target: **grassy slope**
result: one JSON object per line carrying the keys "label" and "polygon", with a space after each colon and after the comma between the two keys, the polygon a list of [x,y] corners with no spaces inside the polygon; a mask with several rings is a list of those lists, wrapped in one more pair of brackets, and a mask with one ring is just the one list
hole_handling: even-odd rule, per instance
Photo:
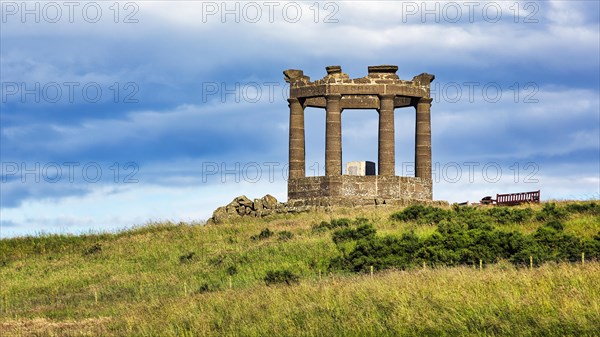
{"label": "grassy slope", "polygon": [[[516,269],[507,263],[488,266],[481,271],[466,267],[416,270],[376,273],[374,277],[358,275],[326,274],[327,262],[337,253],[329,232],[315,233],[310,230],[312,224],[338,217],[366,217],[375,225],[379,234],[400,233],[412,229],[419,235],[426,235],[436,230],[434,226],[389,221],[393,208],[338,210],[333,214],[323,212],[261,219],[244,219],[217,226],[200,226],[156,224],[116,234],[22,238],[0,241],[0,333],[14,335],[187,335],[193,333],[243,335],[314,335],[327,334],[350,335],[478,334],[567,335],[591,335],[600,330],[600,263],[547,265],[533,270]],[[588,215],[576,215],[566,220],[566,231],[588,237],[600,232],[600,218]],[[263,281],[266,271],[287,268],[301,275],[301,283],[294,286],[266,286]],[[275,232],[290,231],[295,235],[291,240],[281,242],[276,235],[266,240],[250,240],[266,226]],[[507,230],[534,231],[540,223],[529,223],[524,225],[508,224],[502,226]]]}

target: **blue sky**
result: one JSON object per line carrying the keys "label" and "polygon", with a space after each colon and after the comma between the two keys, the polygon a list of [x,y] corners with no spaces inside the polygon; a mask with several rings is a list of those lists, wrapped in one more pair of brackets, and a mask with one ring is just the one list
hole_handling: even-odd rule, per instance
{"label": "blue sky", "polygon": [[[541,189],[543,199],[600,199],[600,10],[598,1],[489,1],[485,2],[417,1],[250,2],[170,1],[92,2],[1,2],[1,82],[0,145],[2,166],[0,235],[4,237],[40,233],[76,233],[118,229],[154,221],[203,221],[217,208],[240,194],[259,198],[268,192],[285,201],[288,128],[287,88],[281,71],[291,68],[301,69],[314,80],[325,76],[325,66],[338,65],[353,78],[365,76],[369,65],[396,64],[401,78],[409,79],[423,71],[437,75],[433,84],[432,133],[434,169],[434,198],[456,202],[477,200],[486,195]],[[377,159],[377,111],[362,110],[343,112],[343,161]],[[414,109],[395,110],[397,174],[411,175],[414,152]],[[307,173],[323,175],[325,119],[323,110],[306,109]]]}

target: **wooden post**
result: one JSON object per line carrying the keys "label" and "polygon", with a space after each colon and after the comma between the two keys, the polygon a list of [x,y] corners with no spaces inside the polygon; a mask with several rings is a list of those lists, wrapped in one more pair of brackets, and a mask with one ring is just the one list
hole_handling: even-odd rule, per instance
{"label": "wooden post", "polygon": [[480,259],[479,262],[479,269],[482,270],[482,259]]}
{"label": "wooden post", "polygon": [[585,263],[585,252],[582,252],[581,257],[582,267]]}
{"label": "wooden post", "polygon": [[533,267],[533,259],[531,255],[530,257],[530,269],[534,268]]}
{"label": "wooden post", "polygon": [[374,268],[373,266],[370,266],[370,274],[371,278],[373,278]]}

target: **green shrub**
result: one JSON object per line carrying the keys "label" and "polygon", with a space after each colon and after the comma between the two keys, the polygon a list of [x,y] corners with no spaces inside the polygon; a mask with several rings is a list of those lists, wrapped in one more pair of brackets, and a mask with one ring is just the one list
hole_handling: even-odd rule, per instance
{"label": "green shrub", "polygon": [[330,230],[338,228],[346,228],[350,226],[352,222],[350,219],[345,218],[342,218],[338,219],[333,219],[329,222],[323,221],[319,224],[315,224],[312,226],[312,230],[316,232],[320,232],[328,230]]}
{"label": "green shrub", "polygon": [[535,212],[530,208],[520,208],[498,207],[492,207],[485,210],[485,214],[492,218],[494,222],[499,224],[512,223],[523,223],[531,220]]}
{"label": "green shrub", "polygon": [[98,254],[102,251],[102,247],[101,243],[96,243],[91,246],[85,249],[83,254],[86,255],[91,255]]}
{"label": "green shrub", "polygon": [[227,267],[226,272],[228,275],[232,276],[238,273],[237,267],[234,265],[232,265]]}
{"label": "green shrub", "polygon": [[566,205],[566,210],[570,213],[575,213],[595,215],[600,215],[600,203],[593,201],[588,201],[590,202],[580,203],[571,203]]}
{"label": "green shrub", "polygon": [[356,241],[361,239],[374,236],[376,232],[372,225],[368,224],[363,224],[354,229],[350,228],[338,230],[334,232],[332,236],[334,243],[340,243],[346,241],[352,240]]}
{"label": "green shrub", "polygon": [[292,239],[293,237],[293,233],[289,231],[280,231],[278,235],[278,239],[281,241],[287,241]]}
{"label": "green shrub", "polygon": [[542,221],[559,220],[564,219],[568,216],[568,212],[562,207],[558,206],[554,203],[547,203],[543,205],[542,210],[537,213],[536,218],[538,221]]}
{"label": "green shrub", "polygon": [[436,224],[442,220],[451,218],[450,217],[451,212],[437,207],[418,205],[412,205],[399,212],[395,213],[391,216],[392,220],[408,222],[406,221],[415,221],[422,224]]}
{"label": "green shrub", "polygon": [[182,264],[187,263],[193,261],[193,260],[195,256],[195,252],[187,252],[189,253],[180,256],[179,258],[179,262]]}
{"label": "green shrub", "polygon": [[265,283],[268,285],[281,284],[286,283],[284,284],[290,285],[299,283],[299,276],[286,269],[284,270],[267,271],[266,275],[264,278]]}
{"label": "green shrub", "polygon": [[218,290],[218,286],[213,285],[206,282],[204,282],[200,284],[196,292],[197,293],[204,293],[216,291]]}
{"label": "green shrub", "polygon": [[[498,230],[488,223],[475,221],[481,214],[471,211],[463,212],[454,219],[442,219],[438,224],[436,232],[424,238],[417,237],[413,232],[405,233],[399,238],[391,236],[378,237],[373,227],[367,224],[354,228],[338,230],[332,233],[332,239],[341,255],[330,261],[330,268],[359,272],[365,272],[372,266],[376,269],[396,268],[405,269],[425,263],[430,266],[477,265],[480,260],[484,263],[495,263],[502,259],[508,260],[517,265],[529,265],[529,258],[532,257],[536,265],[549,261],[578,261],[583,251],[591,258],[600,257],[600,233],[592,240],[585,240],[564,232],[564,225],[555,218],[538,228],[535,233],[528,235],[517,232],[506,232]],[[459,218],[469,218],[471,222],[469,226]],[[558,214],[551,207],[547,214]]]}
{"label": "green shrub", "polygon": [[255,235],[251,236],[251,239],[254,240],[263,240],[269,238],[274,235],[273,230],[272,232],[269,228],[265,228],[257,235]]}

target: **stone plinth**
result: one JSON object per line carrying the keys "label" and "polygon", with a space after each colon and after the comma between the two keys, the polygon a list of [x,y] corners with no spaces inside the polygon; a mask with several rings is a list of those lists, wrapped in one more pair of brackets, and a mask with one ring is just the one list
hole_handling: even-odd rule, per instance
{"label": "stone plinth", "polygon": [[399,200],[432,200],[431,187],[432,183],[430,179],[425,179],[413,177],[387,176],[331,176],[309,177],[288,180],[288,202],[302,200],[307,201],[306,204],[320,205],[334,200],[347,199],[355,203],[374,204],[378,200],[382,203],[392,203]]}
{"label": "stone plinth", "polygon": [[346,163],[346,175],[357,176],[373,176],[376,174],[375,163],[370,161],[354,161]]}

